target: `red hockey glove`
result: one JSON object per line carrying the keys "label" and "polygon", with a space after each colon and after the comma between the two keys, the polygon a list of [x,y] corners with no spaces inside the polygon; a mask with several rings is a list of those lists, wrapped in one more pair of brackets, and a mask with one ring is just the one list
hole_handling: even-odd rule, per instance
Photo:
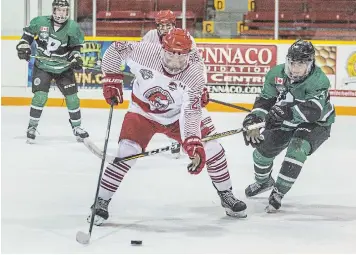
{"label": "red hockey glove", "polygon": [[208,89],[205,87],[204,86],[203,93],[201,99],[201,107],[204,108],[209,102],[210,97],[209,94]]}
{"label": "red hockey glove", "polygon": [[123,94],[122,90],[123,82],[123,74],[118,74],[106,73],[103,78],[102,80],[103,88],[103,94],[105,99],[107,103],[111,105],[112,101],[116,106],[119,103],[123,103]]}
{"label": "red hockey glove", "polygon": [[206,155],[200,138],[199,137],[193,136],[194,137],[190,137],[186,138],[183,144],[183,149],[185,150],[189,157],[192,161],[188,166],[187,168],[189,173],[191,174],[195,174],[195,175],[200,173],[205,165],[206,161]]}

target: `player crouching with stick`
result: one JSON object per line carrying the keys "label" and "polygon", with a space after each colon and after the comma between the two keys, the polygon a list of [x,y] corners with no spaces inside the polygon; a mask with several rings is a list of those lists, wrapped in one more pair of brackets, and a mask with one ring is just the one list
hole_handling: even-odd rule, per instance
{"label": "player crouching with stick", "polygon": [[[113,99],[117,99],[118,103],[123,103],[122,82],[123,76],[120,67],[123,62],[130,67],[131,72],[135,75],[131,96],[132,101],[123,121],[119,141],[117,156],[121,158],[140,153],[145,150],[153,135],[157,133],[164,134],[180,143],[191,160],[187,168],[190,174],[195,175],[200,174],[205,165],[227,215],[235,217],[246,217],[245,211],[246,207],[245,203],[239,200],[233,195],[230,177],[223,147],[216,140],[203,143],[200,139],[212,132],[201,124],[202,119],[201,98],[205,82],[203,68],[203,63],[200,57],[194,55],[199,53],[192,50],[192,42],[189,34],[186,30],[174,28],[164,36],[162,45],[143,42],[115,42],[108,48],[103,57],[102,68],[104,74],[103,81],[103,93],[107,103],[111,104]],[[98,198],[95,204],[95,224],[100,225],[109,218],[108,207],[112,197],[117,190],[124,177],[137,160],[131,160],[126,162],[114,161],[107,165],[101,179]],[[87,219],[90,223],[90,215]]]}

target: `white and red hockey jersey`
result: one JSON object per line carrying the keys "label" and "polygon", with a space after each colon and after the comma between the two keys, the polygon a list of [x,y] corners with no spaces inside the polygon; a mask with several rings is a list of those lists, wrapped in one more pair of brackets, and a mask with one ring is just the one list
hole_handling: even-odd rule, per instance
{"label": "white and red hockey jersey", "polygon": [[[161,41],[157,31],[157,29],[153,29],[151,30],[150,30],[142,37],[142,41],[145,42],[147,42],[161,44]],[[191,35],[190,38],[192,41],[192,49],[196,49],[196,44],[194,39]]]}
{"label": "white and red hockey jersey", "polygon": [[187,68],[179,74],[172,76],[168,75],[162,67],[161,56],[162,47],[159,43],[135,42],[114,42],[106,51],[103,57],[102,64],[102,71],[105,73],[121,73],[121,64],[126,64],[135,76],[131,96],[131,102],[128,111],[136,113],[163,125],[169,125],[179,120],[182,141],[191,136],[196,136],[201,137],[200,127],[202,115],[201,106],[200,102],[203,88],[205,83],[203,67],[203,63],[197,52],[193,51],[190,55],[189,64]]}

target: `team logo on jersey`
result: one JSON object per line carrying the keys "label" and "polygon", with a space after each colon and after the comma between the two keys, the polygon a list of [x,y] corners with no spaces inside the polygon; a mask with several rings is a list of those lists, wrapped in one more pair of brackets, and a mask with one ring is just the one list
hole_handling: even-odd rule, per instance
{"label": "team logo on jersey", "polygon": [[171,91],[177,90],[177,84],[174,82],[170,82],[168,86]]}
{"label": "team logo on jersey", "polygon": [[144,97],[148,99],[150,106],[150,110],[152,111],[156,110],[163,111],[167,109],[169,105],[170,104],[174,103],[174,101],[172,97],[168,91],[163,89],[160,87],[156,86],[156,87],[151,88],[145,92],[144,93]]}
{"label": "team logo on jersey", "polygon": [[33,83],[34,83],[35,86],[38,86],[41,82],[40,78],[35,78]]}
{"label": "team logo on jersey", "polygon": [[143,79],[146,80],[153,78],[153,72],[149,70],[145,69],[141,69],[140,72],[142,76]]}

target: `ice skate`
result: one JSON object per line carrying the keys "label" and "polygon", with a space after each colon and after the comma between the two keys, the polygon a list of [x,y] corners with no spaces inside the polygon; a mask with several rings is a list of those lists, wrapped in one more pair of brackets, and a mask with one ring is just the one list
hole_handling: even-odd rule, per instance
{"label": "ice skate", "polygon": [[72,129],[73,133],[76,138],[77,141],[79,142],[83,142],[84,139],[88,137],[89,137],[89,136],[88,132],[83,129],[82,127],[78,126],[74,127],[71,121],[71,120],[68,121],[70,122]]}
{"label": "ice skate", "polygon": [[25,141],[29,144],[31,144],[35,143],[36,133],[36,127],[34,126],[29,125],[27,131],[27,141]]}
{"label": "ice skate", "polygon": [[[109,218],[108,208],[109,202],[110,204],[111,199],[107,200],[101,199],[103,198],[98,197],[95,209],[94,209],[94,205],[91,206],[91,210],[96,210],[95,211],[94,225],[98,226],[102,225],[103,222]],[[91,221],[91,215],[93,214],[90,214],[87,218],[87,222],[90,223]]]}
{"label": "ice skate", "polygon": [[224,208],[226,212],[226,215],[233,217],[242,218],[246,218],[247,216],[246,211],[245,213],[246,207],[247,209],[246,204],[242,201],[238,200],[233,194],[231,190],[228,190],[224,191],[218,191],[218,194],[221,200],[221,204]]}
{"label": "ice skate", "polygon": [[252,197],[269,190],[272,189],[275,183],[274,179],[271,177],[269,177],[269,178],[266,182],[262,183],[254,182],[256,183],[251,184],[245,189],[245,193],[246,197]]}
{"label": "ice skate", "polygon": [[284,195],[278,191],[276,187],[275,186],[269,197],[269,204],[265,209],[266,212],[269,213],[275,213],[281,206],[281,201]]}
{"label": "ice skate", "polygon": [[173,146],[176,144],[174,143],[172,143],[171,153],[173,157],[173,158],[177,159],[180,158],[181,155],[180,150],[181,147],[180,144],[177,144],[177,146]]}

